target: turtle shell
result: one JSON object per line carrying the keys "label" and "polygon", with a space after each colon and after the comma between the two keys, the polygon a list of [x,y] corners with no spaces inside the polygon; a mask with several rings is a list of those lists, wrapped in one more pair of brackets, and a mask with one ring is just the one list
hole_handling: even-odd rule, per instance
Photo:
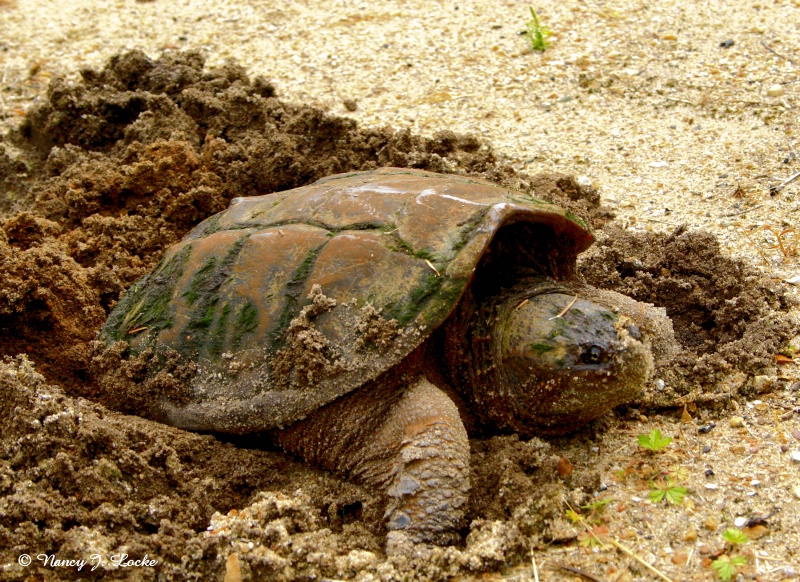
{"label": "turtle shell", "polygon": [[372,171],[334,175],[297,189],[266,195],[232,200],[227,210],[209,218],[168,250],[159,265],[124,294],[100,333],[106,343],[126,339],[134,353],[153,348],[158,353],[173,350],[197,363],[199,370],[182,401],[163,399],[161,406],[166,422],[188,429],[243,433],[285,426],[365,384],[401,362],[449,317],[469,285],[495,234],[505,226],[522,222],[552,232],[573,245],[572,259],[594,241],[581,222],[557,206],[481,179],[398,168],[383,168]]}

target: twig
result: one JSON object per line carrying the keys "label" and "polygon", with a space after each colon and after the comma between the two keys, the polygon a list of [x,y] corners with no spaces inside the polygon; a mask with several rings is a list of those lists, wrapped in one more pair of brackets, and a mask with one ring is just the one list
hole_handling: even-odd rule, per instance
{"label": "twig", "polygon": [[587,572],[581,570],[577,568],[563,564],[555,563],[555,566],[560,569],[570,572],[593,582],[605,582],[601,579]]}
{"label": "twig", "polygon": [[539,582],[538,571],[537,565],[533,553],[531,553],[531,559],[533,571],[534,578],[534,582]]}
{"label": "twig", "polygon": [[[659,577],[667,582],[673,582],[670,578],[635,554],[625,546],[616,540],[609,538],[609,542],[618,549],[641,564]],[[575,512],[580,522],[590,535],[603,545],[604,541],[595,534],[582,517]],[[566,505],[574,512],[575,511],[569,503],[569,502],[565,500]]]}
{"label": "twig", "polygon": [[665,97],[666,100],[688,104],[694,106],[699,106],[695,103],[684,99]]}
{"label": "twig", "polygon": [[[788,228],[783,230],[779,233],[767,225],[760,227],[764,230],[768,230],[777,240],[777,245],[767,248],[780,248],[781,252],[785,258],[796,255],[798,247],[798,239],[797,232],[792,228]],[[783,237],[788,234],[792,234],[794,239],[794,243],[787,245],[783,245]]]}
{"label": "twig", "polygon": [[777,52],[768,45],[767,45],[765,41],[761,40],[760,43],[766,50],[778,57],[787,61],[794,66],[796,66],[796,62],[790,58],[783,55]]}
{"label": "twig", "polygon": [[425,261],[430,268],[435,272],[437,277],[441,276],[441,275],[437,268],[433,265],[431,261],[427,259],[425,259]]}
{"label": "twig", "polygon": [[574,304],[577,300],[578,299],[578,295],[576,295],[572,300],[560,313],[553,317],[549,318],[549,320],[553,320],[562,317]]}
{"label": "twig", "polygon": [[779,193],[783,188],[795,180],[800,176],[800,171],[791,176],[779,185],[774,187],[770,187],[769,192],[770,190],[770,195],[775,195]]}
{"label": "twig", "polygon": [[764,261],[766,265],[769,265],[769,261],[766,256],[761,249],[760,246],[755,243],[747,231],[742,230],[743,233],[748,241],[756,250]]}
{"label": "twig", "polygon": [[2,79],[0,82],[0,112],[5,114],[7,107],[4,99],[3,94],[5,90],[6,80],[8,69],[8,63],[6,63],[3,73]]}
{"label": "twig", "polygon": [[740,215],[751,211],[759,208],[763,206],[763,204],[762,204],[749,208],[733,213],[725,215],[722,216],[726,217],[732,217]]}
{"label": "twig", "polygon": [[627,555],[637,561],[652,572],[667,582],[674,582],[663,573],[639,557],[626,547],[617,541],[613,539],[609,539],[610,543],[622,551]]}

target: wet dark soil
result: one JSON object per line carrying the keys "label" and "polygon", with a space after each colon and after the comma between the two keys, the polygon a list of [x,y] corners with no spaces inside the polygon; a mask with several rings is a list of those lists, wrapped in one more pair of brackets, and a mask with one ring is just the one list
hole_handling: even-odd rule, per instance
{"label": "wet dark soil", "polygon": [[[236,64],[207,71],[198,53],[170,53],[155,62],[137,51],[114,57],[102,71],[83,71],[81,83],[56,79],[16,133],[0,143],[0,356],[6,358],[0,366],[0,544],[0,579],[124,579],[131,571],[105,563],[96,571],[17,567],[18,555],[49,553],[64,559],[123,553],[157,558],[158,567],[136,569],[137,579],[229,579],[351,577],[362,571],[387,580],[402,574],[425,580],[496,567],[521,559],[531,546],[567,540],[575,533],[563,520],[562,496],[579,503],[599,484],[591,471],[576,470],[547,442],[500,435],[472,442],[473,485],[463,543],[410,558],[384,557],[383,500],[375,492],[306,466],[258,439],[226,440],[178,430],[130,415],[143,406],[134,392],[115,393],[97,379],[114,364],[92,344],[98,329],[123,291],[154,267],[167,247],[237,196],[261,195],[297,187],[333,173],[393,166],[475,175],[552,200],[587,220],[600,239],[580,268],[586,281],[667,308],[682,346],[682,352],[656,372],[662,381],[631,408],[718,406],[774,385],[775,356],[798,330],[787,314],[790,302],[779,284],[721,253],[712,235],[693,232],[639,235],[616,229],[596,193],[564,175],[523,176],[495,157],[487,143],[444,131],[429,139],[389,128],[362,130],[353,122],[306,106],[281,102],[268,80],[251,78]],[[130,388],[143,380],[142,366],[130,361],[116,370]],[[610,415],[584,430],[583,437],[616,422]]]}

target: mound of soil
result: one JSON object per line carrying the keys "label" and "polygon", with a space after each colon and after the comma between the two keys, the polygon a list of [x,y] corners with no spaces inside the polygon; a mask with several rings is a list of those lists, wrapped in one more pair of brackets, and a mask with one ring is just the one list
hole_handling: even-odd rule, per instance
{"label": "mound of soil", "polygon": [[[80,84],[54,79],[43,102],[31,111],[18,131],[0,143],[0,269],[0,357],[0,396],[6,405],[0,412],[0,543],[1,579],[23,579],[35,572],[17,565],[19,554],[58,554],[59,558],[120,554],[157,556],[158,567],[136,569],[143,579],[229,579],[369,576],[433,579],[496,567],[524,556],[531,546],[570,538],[575,532],[562,520],[564,495],[579,505],[598,483],[592,472],[574,471],[546,442],[499,436],[472,442],[473,483],[463,546],[420,550],[414,557],[384,557],[383,499],[374,492],[303,465],[260,441],[191,434],[123,413],[142,411],[135,391],[113,394],[97,378],[112,368],[132,386],[143,381],[143,363],[132,360],[122,365],[92,344],[97,331],[124,290],[155,266],[166,248],[203,219],[224,209],[233,197],[265,194],[297,187],[332,173],[392,166],[475,175],[552,200],[606,231],[581,272],[588,281],[667,308],[684,350],[658,371],[658,379],[639,405],[672,406],[735,397],[765,385],[752,379],[774,376],[775,355],[798,330],[786,314],[788,302],[781,288],[742,264],[722,256],[712,237],[698,232],[640,236],[613,229],[595,191],[564,175],[525,176],[495,158],[490,147],[471,137],[443,132],[429,139],[390,129],[361,130],[353,121],[278,100],[269,81],[249,78],[236,64],[206,71],[199,53],[169,54],[154,62],[138,51],[114,57],[102,71],[83,71]],[[126,569],[107,561],[93,572],[39,567],[40,579],[127,578]]]}
{"label": "mound of soil", "polygon": [[663,385],[654,383],[640,403],[649,406],[667,407],[688,404],[721,402],[775,388],[776,355],[787,348],[789,340],[798,333],[798,322],[787,315],[795,300],[787,294],[783,282],[764,276],[745,263],[723,255],[713,235],[701,232],[688,232],[681,227],[669,235],[632,233],[610,226],[605,229],[595,247],[580,259],[581,271],[586,281],[598,287],[613,289],[638,300],[664,307],[671,320],[682,350],[657,370],[655,378],[663,381]]}

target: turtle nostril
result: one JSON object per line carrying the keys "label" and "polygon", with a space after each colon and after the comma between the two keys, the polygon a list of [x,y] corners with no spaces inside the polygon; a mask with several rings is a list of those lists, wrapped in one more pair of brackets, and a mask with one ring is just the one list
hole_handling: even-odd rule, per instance
{"label": "turtle nostril", "polygon": [[583,364],[595,364],[602,363],[606,358],[606,352],[601,346],[593,345],[587,349],[583,349],[580,357]]}
{"label": "turtle nostril", "polygon": [[629,334],[631,337],[637,340],[641,340],[642,336],[641,332],[638,326],[631,322],[626,326]]}

